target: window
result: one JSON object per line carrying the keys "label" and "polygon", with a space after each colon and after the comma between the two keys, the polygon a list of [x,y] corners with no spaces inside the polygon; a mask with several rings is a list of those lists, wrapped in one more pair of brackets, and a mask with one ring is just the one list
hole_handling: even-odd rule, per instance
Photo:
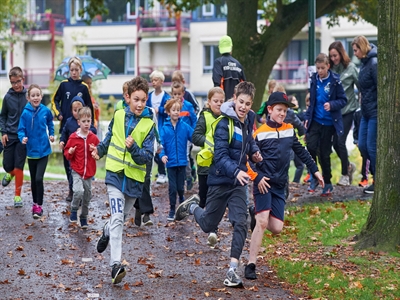
{"label": "window", "polygon": [[202,48],[204,49],[203,60],[203,73],[212,73],[213,66],[214,60],[218,57],[219,53],[218,46],[216,45],[206,45]]}
{"label": "window", "polygon": [[87,1],[85,0],[75,0],[75,19],[78,21],[85,19],[89,18],[86,12],[83,17],[82,19],[79,15],[79,11],[87,6]]}
{"label": "window", "polygon": [[214,4],[208,3],[209,4],[204,4],[202,7],[202,15],[205,16],[214,16]]}
{"label": "window", "polygon": [[6,51],[0,51],[0,76],[5,76],[7,74],[6,61]]}
{"label": "window", "polygon": [[112,75],[119,75],[134,74],[135,70],[135,50],[134,45],[129,45],[127,46],[106,46],[88,47],[87,54],[91,56],[100,60],[110,68]]}
{"label": "window", "polygon": [[138,15],[138,13],[143,12],[143,11],[148,9],[149,5],[147,0],[130,0],[132,1],[128,1],[126,5],[126,14],[128,19],[132,19],[137,17]]}

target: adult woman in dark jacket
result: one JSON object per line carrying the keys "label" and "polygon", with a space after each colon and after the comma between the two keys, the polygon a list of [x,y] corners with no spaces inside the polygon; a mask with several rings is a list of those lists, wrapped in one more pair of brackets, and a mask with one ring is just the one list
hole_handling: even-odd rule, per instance
{"label": "adult woman in dark jacket", "polygon": [[[353,50],[356,57],[361,60],[362,65],[361,66],[358,79],[361,96],[361,108],[362,116],[359,131],[359,135],[358,144],[360,152],[370,161],[371,174],[375,174],[376,157],[377,149],[377,47],[369,42],[364,36],[359,36],[353,39],[352,46]],[[374,193],[374,183],[363,190],[366,193]]]}
{"label": "adult woman in dark jacket", "polygon": [[343,130],[343,135],[334,134],[333,146],[341,161],[342,175],[337,184],[343,186],[350,186],[352,181],[352,176],[356,168],[354,164],[349,162],[348,153],[346,146],[346,140],[352,125],[354,113],[359,106],[354,90],[354,85],[358,85],[358,71],[354,63],[352,63],[341,42],[339,41],[334,41],[329,47],[329,55],[331,70],[340,75],[340,79],[347,98],[347,105],[341,110],[344,132]]}

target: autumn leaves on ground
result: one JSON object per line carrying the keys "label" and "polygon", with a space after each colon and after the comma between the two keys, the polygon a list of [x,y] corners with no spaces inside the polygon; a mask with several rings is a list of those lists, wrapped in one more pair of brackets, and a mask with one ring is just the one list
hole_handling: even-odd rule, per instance
{"label": "autumn leaves on ground", "polygon": [[[299,206],[308,196],[303,186],[291,191],[291,199],[286,218],[284,232],[278,236],[266,235],[263,252],[260,256],[257,268],[259,280],[254,281],[244,280],[245,289],[231,289],[224,287],[223,281],[228,264],[231,238],[231,226],[225,217],[220,225],[219,234],[220,242],[215,250],[206,245],[207,235],[202,232],[190,216],[186,222],[167,223],[168,203],[168,185],[153,185],[153,197],[155,213],[152,219],[155,225],[147,227],[138,227],[133,224],[134,210],[124,230],[123,245],[123,258],[129,272],[120,285],[111,285],[108,248],[103,254],[98,254],[95,249],[96,242],[101,233],[102,226],[109,216],[107,205],[107,195],[104,182],[98,181],[93,182],[93,192],[88,231],[68,222],[68,206],[64,199],[68,185],[63,181],[45,181],[45,194],[44,217],[38,221],[33,220],[30,211],[31,196],[28,182],[24,183],[23,199],[26,205],[21,209],[12,208],[13,184],[0,190],[1,207],[0,250],[2,270],[0,277],[0,288],[4,299],[96,299],[258,299],[276,299],[323,298],[332,299],[340,293],[339,298],[363,298],[366,291],[375,298],[400,299],[398,288],[399,259],[388,255],[353,251],[351,237],[356,234],[368,212],[369,201],[352,201],[334,204],[332,199],[324,199],[325,203],[315,197],[309,199],[314,203],[312,207]],[[246,263],[249,241],[247,241],[242,256],[242,263]],[[348,193],[357,196],[358,190],[354,189]],[[243,264],[239,270],[243,277]]]}

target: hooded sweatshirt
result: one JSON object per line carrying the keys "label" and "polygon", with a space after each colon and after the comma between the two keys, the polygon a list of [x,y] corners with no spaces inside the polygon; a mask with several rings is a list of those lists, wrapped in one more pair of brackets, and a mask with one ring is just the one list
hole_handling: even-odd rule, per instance
{"label": "hooded sweatshirt", "polygon": [[0,115],[0,128],[2,135],[7,134],[9,139],[18,139],[18,127],[20,120],[21,115],[27,102],[26,95],[27,90],[25,89],[21,92],[15,92],[14,89],[10,88],[5,96],[3,100],[2,107]]}

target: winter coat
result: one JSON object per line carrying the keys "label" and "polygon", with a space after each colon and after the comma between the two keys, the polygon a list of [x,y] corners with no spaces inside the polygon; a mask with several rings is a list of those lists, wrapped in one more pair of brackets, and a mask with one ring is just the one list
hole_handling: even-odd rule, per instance
{"label": "winter coat", "polygon": [[[143,183],[130,179],[123,173],[115,173],[110,171],[106,171],[105,183],[113,185],[123,193],[131,197],[137,198],[142,196]],[[141,149],[135,142],[131,147],[126,149],[131,155],[136,164],[143,165],[151,162],[153,158],[154,142],[155,139],[154,128],[152,128],[144,140]],[[141,118],[148,118],[152,119],[153,115],[151,109],[145,108],[140,116],[137,116],[131,112],[129,107],[125,107],[125,136],[128,136],[132,132],[139,122]],[[108,147],[111,141],[114,119],[112,119],[109,125],[107,134],[104,139],[97,147],[99,157],[102,157],[107,154]]]}
{"label": "winter coat", "polygon": [[28,158],[38,159],[47,156],[52,153],[49,136],[54,136],[54,131],[53,116],[49,108],[42,104],[39,105],[36,109],[29,103],[27,103],[22,113],[18,129],[18,137],[21,142],[24,137],[28,137],[28,141],[26,145],[27,153]]}
{"label": "winter coat", "polygon": [[18,127],[20,120],[21,115],[28,101],[27,102],[26,96],[27,90],[25,89],[21,92],[15,92],[14,89],[10,88],[4,97],[1,110],[0,117],[0,128],[2,135],[7,134],[9,139],[18,139]]}
{"label": "winter coat", "polygon": [[163,147],[159,157],[167,156],[169,161],[165,164],[167,168],[182,166],[187,166],[187,144],[191,139],[193,132],[193,128],[192,128],[180,118],[179,118],[175,128],[172,124],[170,118],[168,118],[161,129],[160,134],[161,143]]}
{"label": "winter coat", "polygon": [[[70,163],[71,169],[78,173],[82,179],[86,179],[90,178],[94,176],[96,172],[96,160],[92,157],[90,147],[91,143],[96,147],[100,142],[97,136],[93,132],[89,131],[89,133],[86,138],[82,136],[78,132],[74,132],[69,138],[67,143],[64,149],[64,154],[66,158]],[[76,147],[74,153],[70,154],[68,149]]]}
{"label": "winter coat", "polygon": [[162,99],[159,107],[153,107],[152,102],[152,98],[154,91],[153,91],[149,93],[148,98],[146,104],[146,106],[159,109],[158,110],[158,114],[157,118],[158,122],[158,131],[160,131],[161,127],[162,127],[165,120],[166,120],[168,116],[166,112],[165,111],[164,106],[169,99],[171,99],[170,95],[165,91],[164,90],[164,95]]}
{"label": "winter coat", "polygon": [[361,94],[361,106],[362,116],[366,118],[370,118],[377,117],[377,62],[377,48],[375,45],[371,44],[372,49],[367,53],[366,57],[361,59],[362,64],[359,73],[359,86]]}
{"label": "winter coat", "polygon": [[[338,135],[343,135],[343,126],[341,109],[346,105],[347,99],[338,74],[334,73],[329,70],[330,78],[329,76],[330,84],[329,96],[330,110],[330,114],[335,128]],[[315,107],[317,100],[316,96],[317,86],[317,80],[320,80],[317,73],[313,73],[311,78],[310,95],[310,105],[306,113],[306,120],[308,121],[307,132],[310,127],[313,120],[314,113]]]}
{"label": "winter coat", "polygon": [[[253,139],[253,126],[255,118],[255,114],[253,111],[249,111],[243,124],[239,119],[234,109],[234,102],[225,102],[221,107],[221,114],[227,118],[224,118],[217,124],[214,136],[214,158],[209,170],[208,178],[207,182],[208,186],[225,185],[242,185],[235,179],[240,170],[247,172],[247,155],[250,159],[253,154],[259,150]],[[232,119],[234,123],[234,132],[230,143],[228,143],[229,137],[229,122],[228,118]]]}

